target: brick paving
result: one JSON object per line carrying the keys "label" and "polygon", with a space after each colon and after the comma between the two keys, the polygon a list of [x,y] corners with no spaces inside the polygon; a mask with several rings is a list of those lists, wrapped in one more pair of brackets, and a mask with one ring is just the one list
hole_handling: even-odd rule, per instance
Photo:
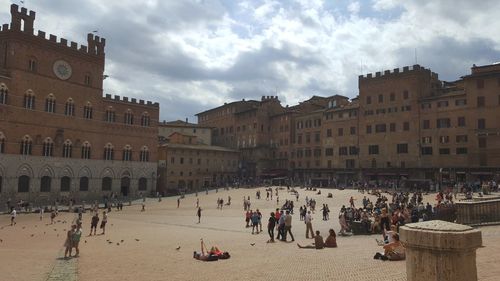
{"label": "brick paving", "polygon": [[[267,232],[254,235],[245,227],[242,196],[251,196],[252,209],[259,208],[267,221],[268,213],[276,208],[276,201],[255,200],[255,189],[240,189],[199,194],[203,214],[201,224],[197,224],[194,195],[189,195],[181,201],[181,208],[176,208],[176,198],[167,198],[160,202],[148,200],[145,212],[140,212],[140,206],[125,207],[123,212],[111,211],[106,235],[82,237],[80,258],[68,260],[57,259],[61,254],[64,232],[68,224],[59,223],[54,226],[47,226],[39,222],[36,215],[21,215],[17,227],[5,226],[0,232],[0,237],[4,242],[0,244],[0,260],[9,262],[0,263],[0,272],[11,280],[188,280],[210,279],[241,280],[385,280],[405,280],[405,262],[384,262],[372,259],[374,253],[380,250],[375,241],[380,235],[343,237],[338,237],[338,248],[318,250],[310,249],[298,249],[295,243],[310,244],[313,239],[305,239],[305,224],[299,220],[298,214],[294,214],[292,231],[297,242],[268,244]],[[496,265],[500,251],[500,226],[482,227],[484,247],[478,250],[477,261],[479,278],[483,281],[497,280],[500,270]],[[355,196],[359,205],[364,195],[354,190],[333,191],[334,199],[326,198],[327,189],[319,196],[313,192],[301,190],[299,202],[303,204],[306,195],[315,198],[318,204],[329,203],[331,220],[322,222],[320,211],[314,214],[313,228],[320,230],[325,237],[329,228],[339,229],[337,217],[339,208],[348,202],[349,196]],[[192,259],[192,252],[199,249],[200,238],[204,238],[207,244],[215,244],[231,253],[231,259],[215,262],[203,262]],[[226,201],[229,194],[232,198],[232,205],[220,211],[216,209],[216,198],[223,197]],[[90,224],[90,217],[84,214],[84,236]],[[74,214],[63,214],[57,219],[70,221],[74,218]],[[287,198],[292,199],[285,191],[280,191],[280,203]],[[1,216],[0,225],[8,223],[8,216]]]}
{"label": "brick paving", "polygon": [[[67,259],[61,258],[57,258],[52,269],[49,273],[47,279],[44,281],[78,281],[77,274],[77,258]],[[61,251],[61,256],[63,255]]]}

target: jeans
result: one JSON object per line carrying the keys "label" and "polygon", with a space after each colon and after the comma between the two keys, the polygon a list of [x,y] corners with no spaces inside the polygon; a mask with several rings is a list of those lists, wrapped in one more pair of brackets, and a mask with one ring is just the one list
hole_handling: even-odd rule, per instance
{"label": "jeans", "polygon": [[274,240],[274,226],[272,227],[268,227],[268,233],[270,237],[271,240]]}

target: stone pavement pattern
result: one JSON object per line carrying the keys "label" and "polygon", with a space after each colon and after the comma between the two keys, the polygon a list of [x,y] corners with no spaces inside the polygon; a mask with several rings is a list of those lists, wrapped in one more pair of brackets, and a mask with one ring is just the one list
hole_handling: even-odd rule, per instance
{"label": "stone pavement pattern", "polygon": [[[125,207],[122,212],[112,211],[109,217],[107,233],[102,236],[82,237],[80,259],[60,260],[65,230],[73,219],[76,215],[63,213],[57,219],[62,221],[53,226],[44,225],[49,221],[48,215],[41,223],[36,215],[20,215],[16,227],[8,226],[8,216],[0,216],[0,240],[0,271],[7,280],[77,280],[137,280],[208,280],[212,279],[239,280],[382,280],[406,280],[405,262],[384,262],[372,259],[375,252],[380,250],[374,240],[379,235],[346,237],[338,237],[339,248],[319,250],[297,248],[296,243],[307,244],[313,239],[305,239],[305,224],[300,221],[297,212],[293,217],[292,229],[296,242],[268,244],[266,226],[269,213],[276,208],[276,201],[266,201],[264,188],[260,188],[264,199],[255,200],[255,189],[242,189],[198,194],[203,212],[201,225],[197,223],[194,195],[189,195],[181,201],[181,208],[176,208],[176,198],[166,198],[161,202],[148,200],[145,212],[140,212],[140,206]],[[333,191],[334,199],[326,198],[327,191],[323,190],[323,195],[317,195],[313,192],[301,190],[299,203],[304,204],[305,195],[316,199],[318,207],[325,203],[330,204],[330,221],[323,221],[320,210],[313,215],[313,228],[320,230],[324,238],[329,228],[339,229],[337,215],[341,206],[347,203],[350,196],[355,196],[357,204],[361,204],[362,194],[354,190]],[[500,270],[496,265],[500,251],[500,226],[482,227],[484,248],[478,249],[477,254],[479,280],[488,281],[497,280]],[[192,259],[192,252],[200,248],[200,237],[209,245],[215,244],[231,253],[231,259],[214,262],[203,262]],[[251,235],[251,229],[245,228],[242,196],[251,196],[252,209],[259,208],[263,214],[263,234]],[[216,199],[221,196],[226,201],[229,194],[232,198],[232,205],[221,210],[216,209]],[[90,216],[86,214],[84,218],[84,236],[89,232]],[[280,194],[280,205],[286,199],[296,199],[282,190]],[[79,274],[72,274],[77,264]],[[56,279],[66,275],[68,279]]]}

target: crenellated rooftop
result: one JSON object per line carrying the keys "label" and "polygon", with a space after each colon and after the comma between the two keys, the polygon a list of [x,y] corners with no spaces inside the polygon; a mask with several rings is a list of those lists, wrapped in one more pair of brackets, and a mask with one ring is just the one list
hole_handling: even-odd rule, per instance
{"label": "crenellated rooftop", "polygon": [[138,100],[135,98],[122,97],[114,94],[114,98],[111,94],[106,94],[104,97],[105,100],[116,102],[131,104],[135,105],[139,105],[158,108],[160,103],[156,102],[149,101],[141,100],[143,99]]}
{"label": "crenellated rooftop", "polygon": [[424,72],[429,72],[432,78],[438,79],[438,74],[430,71],[430,69],[428,69],[417,64],[416,64],[412,66],[406,66],[402,68],[396,68],[392,70],[386,70],[382,72],[370,73],[366,75],[359,75],[358,77],[360,81],[362,80],[371,79],[386,78],[390,77],[391,78],[399,75],[404,74],[419,72],[426,71]]}
{"label": "crenellated rooftop", "polygon": [[64,38],[59,38],[51,33],[47,39],[46,32],[39,30],[35,35],[34,28],[34,22],[36,14],[34,11],[29,11],[24,7],[20,9],[17,4],[11,4],[11,24],[3,24],[0,29],[0,33],[20,33],[31,36],[35,39],[43,40],[64,47],[90,55],[100,57],[104,57],[104,49],[106,42],[105,38],[101,38],[91,33],[87,33],[87,41],[88,45],[79,45],[78,43],[71,41],[68,45],[68,40]]}

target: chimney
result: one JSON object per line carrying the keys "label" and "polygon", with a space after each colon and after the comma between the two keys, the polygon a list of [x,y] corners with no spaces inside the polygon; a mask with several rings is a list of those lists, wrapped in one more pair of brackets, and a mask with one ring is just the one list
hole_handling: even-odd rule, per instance
{"label": "chimney", "polygon": [[186,117],[185,122],[188,123],[188,118],[187,119]]}

